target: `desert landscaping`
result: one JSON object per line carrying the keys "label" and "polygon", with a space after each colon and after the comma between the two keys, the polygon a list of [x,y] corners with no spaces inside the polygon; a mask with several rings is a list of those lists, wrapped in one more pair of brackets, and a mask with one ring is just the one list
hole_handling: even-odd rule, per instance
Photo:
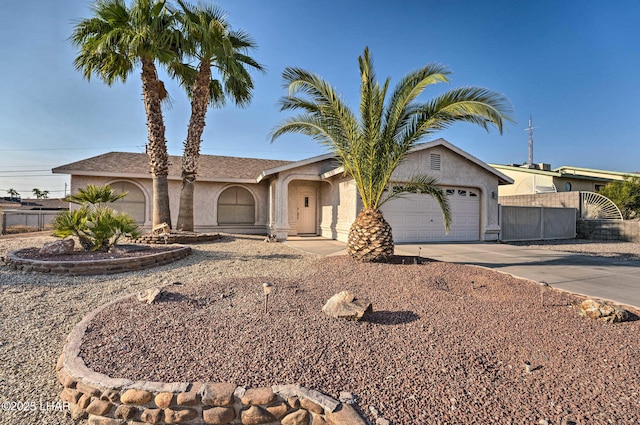
{"label": "desert landscaping", "polygon": [[[193,255],[174,263],[146,270],[103,276],[62,276],[14,271],[6,266],[1,269],[2,326],[0,354],[3,365],[0,393],[4,401],[57,402],[62,388],[56,378],[56,364],[69,333],[84,316],[105,303],[116,301],[95,316],[82,340],[81,355],[89,368],[114,378],[162,382],[228,382],[247,389],[296,384],[349,403],[370,423],[412,424],[477,423],[591,424],[632,423],[640,420],[637,348],[638,317],[633,309],[627,322],[610,324],[579,316],[579,305],[583,298],[542,287],[535,283],[476,267],[397,257],[392,264],[361,264],[343,256],[325,258],[296,251],[281,243],[265,243],[262,237],[228,235],[215,242],[192,245]],[[373,312],[358,322],[330,318],[320,310],[328,298],[345,289],[372,302]],[[71,424],[70,412],[41,409],[2,412],[3,422]],[[0,254],[28,246],[40,246],[52,237],[0,239]],[[152,305],[125,296],[163,285],[163,295]],[[590,244],[596,250],[629,251],[635,244]],[[262,286],[265,281],[275,285],[265,314]],[[571,246],[556,245],[557,249],[571,250]]]}

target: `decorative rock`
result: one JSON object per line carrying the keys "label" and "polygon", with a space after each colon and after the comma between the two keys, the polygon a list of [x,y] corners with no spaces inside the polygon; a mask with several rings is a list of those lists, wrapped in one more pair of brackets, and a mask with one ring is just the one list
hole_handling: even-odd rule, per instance
{"label": "decorative rock", "polygon": [[203,410],[203,417],[204,421],[208,424],[219,425],[228,425],[237,417],[233,408],[225,407],[214,407],[214,408]]}
{"label": "decorative rock", "polygon": [[291,407],[296,409],[300,407],[300,402],[299,398],[294,396],[295,397],[289,397],[287,400],[287,402]]}
{"label": "decorative rock", "polygon": [[121,402],[124,404],[142,405],[147,403],[151,401],[153,397],[153,394],[149,392],[144,390],[134,389],[129,389],[124,392],[121,397]]}
{"label": "decorative rock", "polygon": [[62,369],[58,371],[57,370],[56,374],[58,381],[66,388],[75,388],[77,384],[77,382],[63,369]]}
{"label": "decorative rock", "polygon": [[284,425],[309,425],[310,415],[308,411],[303,409],[299,409],[299,410],[292,412],[282,419],[281,424]]}
{"label": "decorative rock", "polygon": [[197,391],[188,391],[190,392],[179,393],[176,398],[176,403],[181,406],[193,406],[197,404],[198,404],[198,395]]}
{"label": "decorative rock", "polygon": [[162,409],[146,409],[142,412],[141,416],[141,420],[146,423],[156,424],[162,421],[162,414],[163,413]]}
{"label": "decorative rock", "polygon": [[[302,387],[298,385],[290,384],[285,385],[276,385],[272,386],[273,391],[282,398],[285,399],[297,398],[299,400],[305,398],[310,400],[324,409],[324,411],[335,411],[340,404],[340,402],[320,392]],[[300,407],[298,404],[295,405],[290,402],[289,404],[294,408]]]}
{"label": "decorative rock", "polygon": [[342,425],[346,424],[353,425],[366,425],[366,423],[352,406],[347,404],[342,404],[340,408],[334,412],[327,412],[326,416],[326,420],[329,425]]}
{"label": "decorative rock", "polygon": [[315,425],[327,425],[327,423],[322,416],[314,413],[311,413],[312,419],[312,424]]}
{"label": "decorative rock", "polygon": [[342,391],[344,392],[340,392],[339,397],[340,402],[349,404],[353,404],[354,402],[354,397],[352,393]]}
{"label": "decorative rock", "polygon": [[170,234],[171,230],[169,225],[165,222],[162,223],[157,225],[152,228],[152,235],[157,236],[168,234]]}
{"label": "decorative rock", "polygon": [[90,403],[85,409],[88,413],[92,415],[103,416],[107,414],[111,409],[113,405],[107,401],[97,399],[93,399]]}
{"label": "decorative rock", "polygon": [[64,366],[64,353],[60,355],[57,361],[56,368],[56,372],[61,371]]}
{"label": "decorative rock", "polygon": [[273,415],[278,419],[281,419],[288,412],[289,408],[284,402],[278,402],[273,404],[266,406],[266,410]]}
{"label": "decorative rock", "polygon": [[119,405],[116,409],[114,415],[115,418],[127,420],[132,419],[138,411],[138,408],[134,406],[123,405]]}
{"label": "decorative rock", "polygon": [[322,309],[324,313],[332,317],[336,318],[352,320],[361,320],[364,315],[373,311],[371,304],[368,300],[364,299],[360,300],[356,298],[354,294],[348,291],[343,291],[332,296],[327,302]]}
{"label": "decorative rock", "polygon": [[303,408],[311,412],[319,414],[323,414],[324,410],[321,406],[306,398],[303,398],[299,400],[302,407]]}
{"label": "decorative rock", "polygon": [[264,387],[260,388],[254,388],[248,389],[245,393],[241,398],[241,402],[246,405],[263,405],[268,404],[272,402],[276,399],[276,396],[272,389],[268,387]]}
{"label": "decorative rock", "polygon": [[60,395],[60,399],[64,402],[75,403],[77,403],[79,399],[83,394],[79,391],[75,389],[68,388],[64,388],[66,389],[63,389]]}
{"label": "decorative rock", "polygon": [[376,425],[390,425],[390,421],[384,418],[380,417],[379,416],[376,420]]}
{"label": "decorative rock", "polygon": [[164,287],[154,287],[143,291],[137,294],[137,299],[142,302],[146,302],[148,304],[152,304],[156,302],[160,299],[164,292]]}
{"label": "decorative rock", "polygon": [[101,391],[96,388],[93,387],[82,382],[78,382],[76,385],[76,389],[81,392],[85,394],[88,394],[95,397],[99,397],[101,395]]}
{"label": "decorative rock", "polygon": [[173,393],[165,392],[156,395],[154,401],[157,406],[161,408],[168,408],[171,404],[173,397]]}
{"label": "decorative rock", "polygon": [[205,405],[225,407],[234,404],[234,393],[237,385],[228,383],[208,383],[203,386],[202,395],[202,403]]}
{"label": "decorative rock", "polygon": [[87,412],[76,404],[71,403],[70,406],[69,411],[70,409],[71,418],[75,421],[82,420],[87,418]]}
{"label": "decorative rock", "polygon": [[192,409],[180,409],[182,410],[164,409],[164,421],[169,424],[177,424],[186,422],[197,417],[198,415],[196,411]]}
{"label": "decorative rock", "polygon": [[118,391],[111,389],[107,390],[106,390],[101,394],[100,399],[103,400],[109,401],[113,403],[116,403],[120,401],[120,394]]}
{"label": "decorative rock", "polygon": [[89,425],[126,425],[126,423],[122,420],[110,418],[103,417],[99,416],[89,415],[87,423]]}
{"label": "decorative rock", "polygon": [[63,239],[56,241],[45,243],[41,249],[39,250],[39,254],[48,255],[58,255],[69,254],[73,252],[75,243],[74,239]]}
{"label": "decorative rock", "polygon": [[80,408],[85,409],[88,407],[91,402],[92,397],[91,396],[87,394],[83,394],[79,399],[77,403]]}
{"label": "decorative rock", "polygon": [[599,321],[613,323],[626,321],[628,318],[628,313],[626,310],[604,303],[589,299],[587,299],[580,304],[580,314],[597,320]]}
{"label": "decorative rock", "polygon": [[256,405],[252,405],[252,406],[245,410],[241,411],[241,423],[244,425],[258,425],[270,423],[276,420],[274,416],[270,413],[264,409]]}

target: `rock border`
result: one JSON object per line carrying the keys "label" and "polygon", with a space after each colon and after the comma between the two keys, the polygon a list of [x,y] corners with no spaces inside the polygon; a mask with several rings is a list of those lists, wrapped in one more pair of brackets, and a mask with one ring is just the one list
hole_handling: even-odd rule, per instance
{"label": "rock border", "polygon": [[73,420],[88,419],[89,425],[197,424],[228,425],[363,425],[367,424],[354,407],[347,403],[343,403],[317,391],[305,388],[295,384],[256,388],[246,388],[230,383],[174,382],[136,381],[120,378],[113,378],[94,371],[87,367],[80,355],[82,339],[88,327],[97,314],[113,304],[135,296],[129,295],[112,301],[92,311],[77,324],[67,338],[66,344],[56,366],[56,377],[63,387],[59,398],[69,406],[69,411]]}
{"label": "rock border", "polygon": [[174,262],[184,258],[192,253],[191,247],[179,245],[174,249],[136,257],[79,261],[47,261],[22,258],[19,255],[22,250],[18,250],[12,251],[7,254],[6,263],[11,269],[27,272],[52,273],[58,274],[81,275],[95,275],[119,273],[146,269]]}

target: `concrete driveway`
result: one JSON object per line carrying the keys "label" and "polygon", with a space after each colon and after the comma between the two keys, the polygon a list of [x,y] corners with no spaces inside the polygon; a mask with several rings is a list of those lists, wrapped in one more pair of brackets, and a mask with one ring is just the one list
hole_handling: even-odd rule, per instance
{"label": "concrete driveway", "polygon": [[[441,261],[482,266],[538,282],[545,282],[554,287],[586,296],[608,300],[640,309],[640,262],[619,260],[610,258],[539,249],[496,243],[431,243],[427,244],[396,244],[396,255],[417,255]],[[292,238],[285,243],[303,251],[323,255],[340,255],[346,253],[344,243],[318,237],[311,238]]]}

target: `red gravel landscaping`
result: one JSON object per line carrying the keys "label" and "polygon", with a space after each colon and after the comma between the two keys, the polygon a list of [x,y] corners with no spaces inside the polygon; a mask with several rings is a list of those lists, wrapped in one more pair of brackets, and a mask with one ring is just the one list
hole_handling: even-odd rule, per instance
{"label": "red gravel landscaping", "polygon": [[[159,303],[148,305],[131,298],[108,307],[89,325],[80,353],[89,368],[113,377],[168,382],[180,381],[229,382],[249,387],[296,383],[337,398],[342,390],[353,394],[358,407],[374,424],[377,414],[395,424],[640,424],[640,361],[638,340],[640,321],[634,313],[626,323],[606,324],[579,316],[576,306],[582,298],[548,289],[541,307],[539,285],[478,267],[436,262],[414,265],[409,257],[405,264],[360,264],[344,256],[319,259],[311,277],[273,281],[276,289],[269,300],[269,314],[263,314],[262,278],[226,278],[199,285],[185,281],[170,287]],[[343,289],[372,301],[374,312],[363,322],[340,321],[327,316],[320,310],[327,299]],[[524,362],[531,363],[527,373]]]}

